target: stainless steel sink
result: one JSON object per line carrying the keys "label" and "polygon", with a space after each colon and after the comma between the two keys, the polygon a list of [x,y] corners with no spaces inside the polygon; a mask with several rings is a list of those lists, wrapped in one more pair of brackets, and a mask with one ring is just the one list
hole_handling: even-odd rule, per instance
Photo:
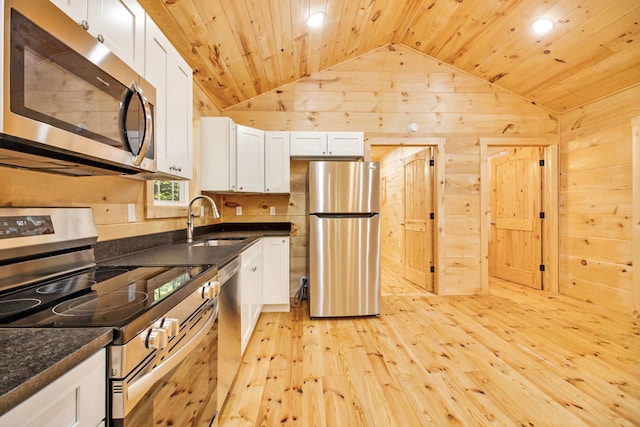
{"label": "stainless steel sink", "polygon": [[232,237],[222,237],[209,239],[202,241],[193,243],[192,246],[227,246],[240,244],[248,237],[244,236],[236,236]]}

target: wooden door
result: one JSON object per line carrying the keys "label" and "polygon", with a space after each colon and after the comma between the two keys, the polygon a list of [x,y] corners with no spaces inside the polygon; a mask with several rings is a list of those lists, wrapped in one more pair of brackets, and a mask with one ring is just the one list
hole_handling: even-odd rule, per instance
{"label": "wooden door", "polygon": [[433,264],[433,223],[429,216],[433,210],[433,180],[430,165],[432,148],[426,148],[404,159],[404,198],[403,257],[403,277],[433,293],[433,277],[430,271]]}
{"label": "wooden door", "polygon": [[489,248],[489,275],[537,289],[542,289],[542,275],[540,268],[542,261],[541,235],[542,231],[541,206],[541,168],[539,163],[542,156],[542,149],[538,147],[522,147],[509,150],[510,154],[497,157],[491,160],[491,197],[490,204],[492,216],[491,227],[491,236]]}

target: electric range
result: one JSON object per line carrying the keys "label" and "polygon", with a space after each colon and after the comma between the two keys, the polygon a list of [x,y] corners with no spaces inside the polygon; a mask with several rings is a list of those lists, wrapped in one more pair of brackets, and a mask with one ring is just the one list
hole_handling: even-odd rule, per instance
{"label": "electric range", "polygon": [[[96,263],[93,248],[98,236],[91,208],[31,208],[0,208],[0,327],[19,328],[70,328],[113,327],[114,341],[107,347],[108,425],[128,425],[127,419],[136,419],[149,408],[136,411],[153,394],[165,375],[177,367],[209,337],[217,348],[217,321],[219,285],[217,268],[211,265],[175,266],[104,266]],[[202,397],[205,407],[214,392]]]}

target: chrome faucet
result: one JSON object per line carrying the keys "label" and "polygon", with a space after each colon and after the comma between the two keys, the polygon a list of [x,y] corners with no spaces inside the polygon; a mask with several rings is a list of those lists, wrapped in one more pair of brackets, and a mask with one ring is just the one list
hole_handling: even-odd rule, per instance
{"label": "chrome faucet", "polygon": [[204,195],[197,195],[191,199],[188,205],[187,220],[187,242],[190,243],[193,241],[194,221],[194,216],[192,212],[192,205],[196,200],[200,199],[204,199],[208,201],[211,205],[213,213],[213,218],[220,218],[220,214],[218,209],[213,199],[208,196]]}

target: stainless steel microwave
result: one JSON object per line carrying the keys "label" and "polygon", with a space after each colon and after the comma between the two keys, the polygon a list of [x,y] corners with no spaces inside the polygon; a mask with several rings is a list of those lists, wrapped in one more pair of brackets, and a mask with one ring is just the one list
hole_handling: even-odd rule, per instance
{"label": "stainless steel microwave", "polygon": [[150,177],[156,170],[154,139],[154,119],[155,89],[118,57],[48,0],[5,0],[2,8],[4,27],[0,37],[3,48],[2,58],[0,99],[2,104],[2,114],[0,118],[0,165],[75,176],[92,175],[135,175]]}

